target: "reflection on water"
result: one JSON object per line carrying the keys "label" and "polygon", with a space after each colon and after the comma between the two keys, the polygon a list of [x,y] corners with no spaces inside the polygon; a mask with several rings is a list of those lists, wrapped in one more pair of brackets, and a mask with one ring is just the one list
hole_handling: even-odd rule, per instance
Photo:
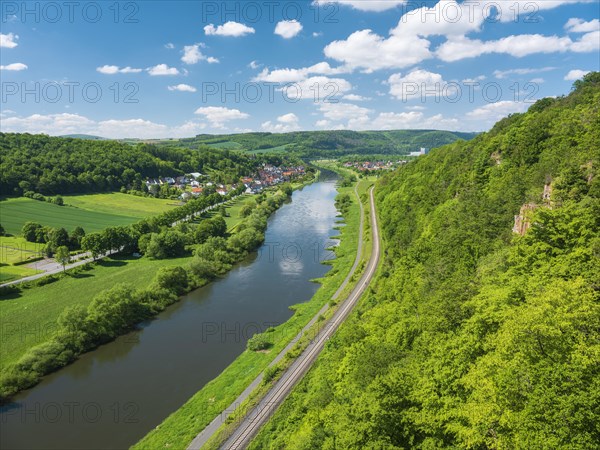
{"label": "reflection on water", "polygon": [[309,280],[325,275],[329,267],[320,263],[332,255],[324,249],[336,243],[330,236],[336,235],[335,186],[332,176],[328,175],[321,181],[294,193],[292,202],[283,206],[270,220],[263,247],[222,279],[187,295],[182,301],[164,311],[156,320],[141,325],[138,330],[83,356],[75,363],[46,378],[38,386],[18,396],[13,403],[2,408],[0,442],[1,449],[69,449],[126,448],[137,441],[224,369],[244,350],[247,339],[257,332],[286,321],[291,316],[290,305],[309,300],[319,286]]}

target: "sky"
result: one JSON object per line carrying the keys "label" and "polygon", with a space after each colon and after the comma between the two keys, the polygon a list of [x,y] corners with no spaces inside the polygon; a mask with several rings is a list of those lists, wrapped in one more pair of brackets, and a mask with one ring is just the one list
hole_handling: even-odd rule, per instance
{"label": "sky", "polygon": [[486,131],[503,116],[524,111],[539,98],[568,94],[574,81],[591,71],[600,71],[600,0],[420,0],[186,1],[81,1],[31,2],[1,1],[0,69],[1,93],[0,132],[46,133],[50,135],[89,134],[110,138],[172,138],[255,131],[282,132],[301,130],[347,129],[355,130],[438,129],[462,131]]}

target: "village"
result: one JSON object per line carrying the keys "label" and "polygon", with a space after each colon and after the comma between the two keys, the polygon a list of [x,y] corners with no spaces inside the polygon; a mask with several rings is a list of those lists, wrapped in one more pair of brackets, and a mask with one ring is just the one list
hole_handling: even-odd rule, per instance
{"label": "village", "polygon": [[[164,186],[181,191],[180,198],[185,201],[191,198],[199,196],[206,191],[215,192],[221,195],[225,196],[231,191],[238,188],[239,184],[227,185],[217,183],[210,179],[209,175],[202,174],[198,172],[193,172],[183,176],[175,177],[164,177],[152,179],[147,179],[145,183],[147,190],[152,193],[159,190]],[[268,164],[263,164],[253,176],[243,177],[240,181],[246,188],[245,193],[250,194],[258,194],[264,189],[278,184],[291,181],[305,175],[305,166],[299,166],[281,167]]]}
{"label": "village", "polygon": [[398,165],[405,164],[406,161],[382,161],[364,161],[356,162],[358,161],[344,163],[344,167],[351,168],[360,172],[376,171],[391,170],[395,169]]}

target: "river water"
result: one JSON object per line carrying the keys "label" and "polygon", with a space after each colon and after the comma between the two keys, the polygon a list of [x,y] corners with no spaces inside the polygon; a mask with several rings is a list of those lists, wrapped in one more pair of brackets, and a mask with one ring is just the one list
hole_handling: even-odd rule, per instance
{"label": "river water", "polygon": [[227,367],[245,348],[247,339],[256,332],[284,322],[292,316],[291,305],[309,300],[319,287],[311,279],[323,276],[330,268],[321,261],[333,256],[324,249],[335,243],[329,237],[336,235],[335,174],[325,173],[318,182],[294,192],[291,202],[281,207],[270,219],[264,244],[257,253],[235,267],[223,278],[191,293],[139,329],[81,357],[78,361],[47,377],[37,386],[16,396],[14,401],[0,410],[0,448],[5,449],[117,449],[130,447]]}

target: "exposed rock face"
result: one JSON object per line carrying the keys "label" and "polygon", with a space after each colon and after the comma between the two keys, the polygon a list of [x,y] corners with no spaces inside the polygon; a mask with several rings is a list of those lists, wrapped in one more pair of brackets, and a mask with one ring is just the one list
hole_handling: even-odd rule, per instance
{"label": "exposed rock face", "polygon": [[531,226],[531,222],[528,213],[532,212],[538,207],[535,203],[524,204],[521,208],[519,215],[516,215],[514,224],[512,232],[520,234],[522,237]]}
{"label": "exposed rock face", "polygon": [[[530,217],[532,212],[540,206],[534,203],[529,203],[522,206],[518,215],[515,216],[514,226],[512,231],[523,236],[531,226],[531,222]],[[543,206],[552,207],[551,199],[553,190],[551,182],[546,182],[542,195]]]}
{"label": "exposed rock face", "polygon": [[544,187],[543,195],[542,197],[544,202],[548,205],[550,205],[551,201],[552,190],[552,185],[551,183],[547,183]]}

